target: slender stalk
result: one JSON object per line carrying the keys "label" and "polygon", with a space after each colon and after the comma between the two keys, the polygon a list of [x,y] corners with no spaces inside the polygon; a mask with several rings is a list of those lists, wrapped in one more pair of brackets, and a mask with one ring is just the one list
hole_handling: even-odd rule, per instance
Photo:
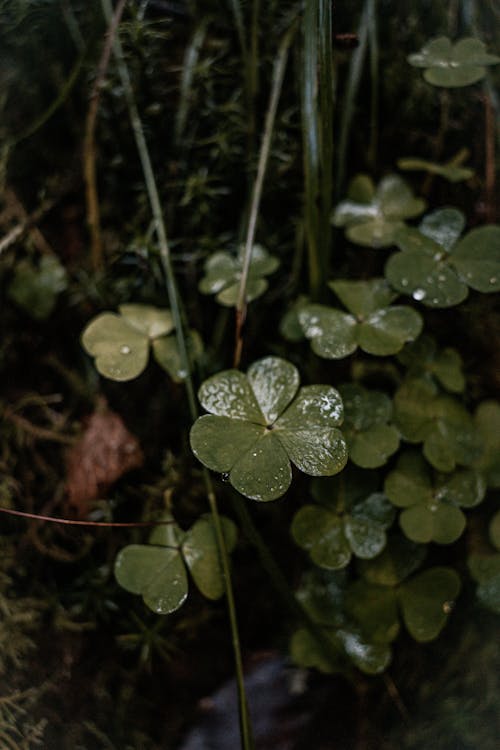
{"label": "slender stalk", "polygon": [[368,153],[369,162],[372,170],[376,169],[378,142],[378,123],[379,101],[379,56],[378,35],[377,12],[376,0],[368,0],[368,25],[369,47],[369,54],[371,85],[370,120],[370,141]]}
{"label": "slender stalk", "polygon": [[320,137],[320,230],[319,243],[323,269],[328,272],[332,247],[332,233],[331,218],[333,191],[333,126],[334,92],[333,69],[333,31],[332,4],[331,0],[319,0],[318,15],[319,59],[319,103]]}
{"label": "slender stalk", "polygon": [[184,58],[182,70],[179,103],[176,116],[174,134],[174,144],[179,145],[186,123],[190,105],[190,96],[195,70],[198,63],[199,57],[206,35],[209,19],[204,17],[197,27],[190,43],[187,48]]}
{"label": "slender stalk", "polygon": [[[181,364],[186,373],[185,380],[190,412],[194,421],[198,413],[185,338],[179,300],[157,186],[142,125],[135,102],[130,78],[119,39],[114,40],[114,51],[129,110],[129,114],[143,171],[157,235],[162,263],[164,268],[168,296],[175,324]],[[229,557],[224,537],[215,494],[209,472],[204,468],[204,478],[208,500],[213,519],[221,564],[227,602],[235,664],[240,713],[241,737],[243,750],[253,750],[254,746],[244,684],[243,669],[235,604],[230,571]],[[102,0],[105,15],[109,21],[112,12],[110,0]]]}
{"label": "slender stalk", "polygon": [[90,97],[88,110],[85,125],[85,132],[83,146],[83,170],[86,189],[87,224],[90,232],[90,257],[94,273],[103,267],[103,252],[101,234],[100,211],[97,185],[96,166],[95,131],[102,87],[107,73],[112,50],[113,41],[125,7],[126,0],[119,0],[107,30],[106,39],[98,66]]}
{"label": "slender stalk", "polygon": [[243,327],[246,317],[247,304],[246,299],[246,291],[258,216],[265,174],[268,162],[276,114],[290,47],[296,28],[295,22],[286,33],[280,45],[274,64],[270,99],[266,115],[259,157],[257,172],[253,188],[245,244],[241,277],[236,307],[236,339],[235,344],[234,367],[238,367],[240,363],[243,343]]}
{"label": "slender stalk", "polygon": [[270,551],[259,533],[245,504],[238,495],[233,494],[233,506],[248,539],[255,547],[265,570],[275,590],[292,615],[296,617],[313,636],[320,647],[325,653],[333,665],[338,665],[339,655],[322,629],[312,618],[291,590],[287,580],[275,561]]}
{"label": "slender stalk", "polygon": [[358,45],[352,55],[349,68],[348,77],[342,111],[339,138],[337,167],[335,185],[337,198],[339,198],[342,190],[345,177],[345,168],[348,151],[355,100],[358,92],[367,49],[369,20],[368,6],[370,0],[366,0],[357,32]]}
{"label": "slender stalk", "polygon": [[310,296],[314,299],[318,299],[324,277],[324,270],[319,246],[320,222],[319,214],[320,186],[320,152],[318,116],[318,0],[309,0],[305,4],[303,23],[303,35],[304,39],[302,81],[302,118],[305,194],[305,231],[308,254]]}

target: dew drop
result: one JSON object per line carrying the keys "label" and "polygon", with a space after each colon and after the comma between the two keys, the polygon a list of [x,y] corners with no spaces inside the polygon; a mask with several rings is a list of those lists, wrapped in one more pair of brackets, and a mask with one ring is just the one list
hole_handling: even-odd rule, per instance
{"label": "dew drop", "polygon": [[455,605],[455,601],[445,601],[442,606],[444,614],[450,614],[453,610]]}
{"label": "dew drop", "polygon": [[446,281],[446,276],[445,276],[442,274],[441,273],[438,277],[438,279],[441,283],[442,282]]}
{"label": "dew drop", "polygon": [[407,287],[409,283],[408,279],[404,278],[401,279],[401,284],[403,287]]}
{"label": "dew drop", "polygon": [[496,284],[497,282],[497,277],[492,277],[489,279],[489,283],[492,284]]}
{"label": "dew drop", "polygon": [[131,350],[129,346],[125,345],[122,345],[120,349],[120,353],[126,355],[131,353]]}
{"label": "dew drop", "polygon": [[426,294],[425,290],[420,288],[416,288],[418,289],[415,289],[412,295],[413,299],[417,300],[418,301],[422,300],[425,298]]}
{"label": "dew drop", "polygon": [[222,472],[221,478],[222,482],[228,482],[229,480],[229,472],[224,472],[223,474]]}
{"label": "dew drop", "polygon": [[185,369],[180,369],[177,374],[179,378],[184,379],[186,378],[188,373],[187,372]]}

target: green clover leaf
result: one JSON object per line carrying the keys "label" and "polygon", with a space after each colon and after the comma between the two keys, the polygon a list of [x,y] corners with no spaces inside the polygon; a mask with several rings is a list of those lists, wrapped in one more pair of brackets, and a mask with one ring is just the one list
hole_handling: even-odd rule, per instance
{"label": "green clover leaf", "polygon": [[425,68],[424,79],[433,86],[452,88],[467,86],[482,80],[486,73],[486,66],[498,64],[500,61],[500,57],[486,53],[486,45],[478,39],[470,37],[464,38],[453,44],[449,38],[441,36],[426,43],[419,52],[408,56],[408,62],[415,67]]}
{"label": "green clover leaf", "polygon": [[462,393],[465,389],[465,380],[462,360],[456,349],[448,348],[439,351],[435,340],[431,336],[422,335],[414,342],[407,344],[398,355],[398,359],[408,370],[409,377],[427,377],[431,376],[448,391],[454,393]]}
{"label": "green clover leaf", "polygon": [[[317,634],[302,628],[293,634],[290,644],[291,657],[296,664],[305,667],[313,667],[323,672],[328,673],[343,671],[350,661],[365,674],[378,674],[384,671],[391,661],[391,648],[385,643],[372,642],[361,633],[359,628],[345,616],[343,603],[344,587],[335,574],[319,571],[305,576],[297,596],[314,621],[320,626],[322,639],[318,638]],[[325,649],[325,641],[329,647]]]}
{"label": "green clover leaf", "polygon": [[499,615],[500,613],[500,554],[494,554],[490,555],[471,555],[468,560],[468,565],[472,578],[479,584],[476,592],[478,599],[483,606]]}
{"label": "green clover leaf", "polygon": [[378,555],[386,545],[386,529],[390,527],[394,519],[395,513],[390,503],[382,493],[372,491],[374,477],[360,479],[357,472],[347,471],[337,478],[321,480],[316,480],[313,484],[313,494],[318,502],[326,505],[305,505],[295,514],[291,528],[292,535],[297,544],[309,553],[313,562],[320,567],[330,570],[338,570],[347,566],[353,554],[360,559],[369,559]]}
{"label": "green clover leaf", "polygon": [[332,220],[335,226],[346,227],[346,236],[352,243],[374,248],[387,247],[393,244],[396,231],[404,226],[404,220],[418,216],[426,208],[423,199],[415,198],[409,186],[397,175],[387,175],[376,188],[368,175],[357,175],[349,185],[347,200],[343,201],[336,207]]}
{"label": "green clover leaf", "polygon": [[[180,608],[188,596],[188,580],[186,566],[199,590],[205,597],[215,600],[222,596],[224,589],[215,532],[211,518],[203,515],[186,533],[182,531],[170,516],[166,516],[163,520],[171,522],[158,527],[151,533],[148,545],[136,544],[129,545],[120,551],[115,561],[114,571],[117,582],[129,592],[142,595],[144,602],[150,609],[158,614],[169,614]],[[221,517],[222,526],[228,550],[232,550],[236,542],[236,528],[233,522],[225,517]]]}
{"label": "green clover leaf", "polygon": [[21,260],[16,265],[14,275],[8,289],[8,295],[11,300],[36,320],[46,320],[54,310],[59,294],[67,288],[67,275],[64,268],[55,256],[44,255],[36,266],[29,260]]}
{"label": "green clover leaf", "polygon": [[391,502],[402,510],[399,519],[400,526],[407,538],[416,543],[427,543],[433,541],[440,544],[450,544],[457,540],[465,530],[466,520],[460,507],[470,508],[479,504],[484,499],[486,488],[484,480],[480,473],[470,470],[460,470],[449,476],[440,476],[433,482],[428,466],[420,454],[409,452],[402,454],[395,469],[387,475],[383,489]]}
{"label": "green clover leaf", "polygon": [[481,444],[480,437],[471,416],[462,404],[451,396],[439,394],[436,385],[430,381],[420,378],[408,378],[400,387],[394,397],[394,422],[404,440],[413,443],[424,442],[423,453],[432,466],[441,472],[452,472],[457,464],[465,466],[475,466],[481,454]]}
{"label": "green clover leaf", "polygon": [[418,642],[427,642],[435,639],[444,627],[461,587],[460,579],[453,569],[445,567],[434,567],[407,578],[420,563],[422,558],[418,553],[419,547],[394,536],[379,557],[363,563],[362,578],[352,583],[345,592],[345,611],[358,626],[363,636],[372,642],[391,643],[399,632],[399,612],[410,635]]}
{"label": "green clover leaf", "polygon": [[[244,246],[242,245],[236,257],[225,251],[219,251],[209,257],[205,264],[205,274],[199,284],[199,291],[204,294],[215,294],[217,301],[222,305],[231,307],[236,305],[238,296],[243,264]],[[268,253],[266,249],[260,245],[253,245],[246,290],[247,303],[262,295],[268,287],[268,283],[265,277],[276,271],[279,265],[279,260]]]}
{"label": "green clover leaf", "polygon": [[383,279],[375,279],[368,281],[337,281],[330,284],[331,288],[347,308],[349,313],[323,305],[313,304],[302,306],[298,312],[298,318],[305,336],[311,340],[311,347],[318,356],[328,359],[339,359],[352,354],[358,347],[370,354],[385,356],[397,353],[406,342],[414,340],[420,333],[423,325],[421,317],[415,310],[406,306],[390,306],[394,294]]}
{"label": "green clover leaf", "polygon": [[207,467],[228,476],[232,486],[245,496],[260,501],[269,501],[284,495],[291,482],[291,462],[302,471],[313,476],[332,475],[342,470],[347,460],[347,451],[345,441],[338,427],[344,418],[342,402],[337,390],[329,386],[313,385],[299,388],[299,371],[289,362],[277,357],[267,357],[252,364],[246,375],[236,370],[223,371],[211,377],[202,384],[198,394],[201,405],[210,413],[199,418],[192,427],[190,437],[192,452]]}
{"label": "green clover leaf", "polygon": [[347,442],[349,457],[356,465],[366,469],[377,468],[385,464],[391,455],[395,453],[399,446],[399,432],[393,425],[389,424],[392,416],[392,402],[386,394],[378,391],[370,391],[354,383],[340,386],[339,390],[344,404],[344,422],[342,430]]}
{"label": "green clover leaf", "polygon": [[474,416],[474,422],[480,438],[481,446],[480,454],[472,466],[481,471],[485,477],[488,487],[496,489],[500,489],[500,403],[493,400],[487,400],[480,403]]}
{"label": "green clover leaf", "polygon": [[500,291],[500,225],[488,225],[472,230],[461,239],[459,237],[465,223],[463,214],[455,208],[442,208],[426,216],[417,229],[405,227],[396,233],[395,240],[401,251],[391,256],[385,265],[385,275],[390,284],[401,293],[409,295],[426,306],[442,308],[457,305],[468,296],[468,287],[484,293]]}
{"label": "green clover leaf", "polygon": [[[119,307],[119,314],[106,312],[97,315],[84,329],[81,340],[85,351],[91,356],[95,357],[95,366],[100,374],[113,380],[123,382],[138,377],[147,366],[151,347],[156,361],[170,376],[176,382],[181,382],[187,375],[182,367],[176,337],[167,335],[173,331],[174,325],[170,310],[142,304],[124,304]],[[188,356],[192,362],[199,358],[203,349],[200,335],[193,330],[188,333],[187,342]]]}

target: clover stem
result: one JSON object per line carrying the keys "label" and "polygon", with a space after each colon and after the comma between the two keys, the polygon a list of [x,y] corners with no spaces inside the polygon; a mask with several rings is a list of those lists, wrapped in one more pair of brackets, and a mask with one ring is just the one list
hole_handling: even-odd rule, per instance
{"label": "clover stem", "polygon": [[[198,415],[191,370],[187,349],[181,305],[178,294],[158,191],[141,120],[136,105],[129,73],[118,36],[114,40],[113,49],[126,98],[131,124],[134,134],[154,220],[165,277],[168,296],[172,311],[182,367],[186,373],[185,383],[190,413],[194,422]],[[213,518],[225,589],[234,655],[240,714],[242,750],[253,750],[254,746],[244,684],[239,634],[232,584],[228,552],[224,537],[213,486],[208,470],[204,467],[203,474],[211,513]],[[102,0],[103,12],[109,23],[112,13],[110,0]]]}
{"label": "clover stem", "polygon": [[233,506],[243,529],[249,541],[256,549],[264,569],[268,575],[271,583],[291,613],[301,622],[314,638],[333,666],[338,665],[339,655],[321,628],[313,619],[294,594],[285,577],[256,527],[246,505],[237,494],[232,493]]}
{"label": "clover stem", "polygon": [[236,306],[234,368],[239,367],[243,343],[243,327],[245,322],[247,305],[246,298],[246,291],[253,247],[264,179],[269,157],[275,119],[290,47],[296,28],[296,23],[293,23],[284,36],[279,48],[274,64],[270,98],[267,111],[259,156],[257,172],[253,187],[249,217],[246,235],[242,269]]}

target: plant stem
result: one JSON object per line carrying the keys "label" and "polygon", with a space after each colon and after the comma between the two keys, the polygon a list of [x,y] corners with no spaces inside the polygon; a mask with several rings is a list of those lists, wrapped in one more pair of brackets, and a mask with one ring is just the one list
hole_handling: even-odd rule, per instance
{"label": "plant stem", "polygon": [[333,10],[331,0],[319,0],[318,14],[319,58],[319,110],[320,132],[320,221],[319,228],[320,234],[318,240],[322,261],[323,271],[328,272],[332,247],[332,233],[331,218],[333,191],[333,127],[334,91],[333,68]]}
{"label": "plant stem", "polygon": [[377,13],[376,0],[368,0],[368,29],[370,56],[369,55],[371,84],[370,121],[370,142],[368,152],[368,159],[372,170],[376,170],[378,143],[378,119],[379,101],[378,97],[379,93],[379,57],[378,36]]}
{"label": "plant stem", "polygon": [[236,307],[236,329],[234,367],[239,367],[243,343],[243,328],[246,317],[247,304],[246,299],[246,290],[254,240],[265,174],[269,156],[276,114],[288,57],[289,48],[297,25],[293,23],[281,42],[274,64],[270,99],[266,115],[259,157],[257,173],[253,187],[249,217],[246,236],[242,270]]}
{"label": "plant stem", "polygon": [[278,566],[256,527],[246,506],[239,496],[233,493],[233,506],[248,539],[256,548],[262,564],[272,584],[282,600],[289,610],[304,626],[313,636],[320,647],[331,661],[332,665],[338,665],[339,655],[322,629],[312,618],[291,590],[287,580]]}
{"label": "plant stem", "polygon": [[[165,275],[168,296],[174,321],[182,369],[186,372],[185,382],[191,416],[195,420],[198,413],[195,396],[178,294],[157,186],[141,121],[136,106],[129,74],[124,58],[119,38],[115,38],[113,46],[120,76],[126,97],[130,118],[143,171],[159,244],[160,253]],[[215,494],[209,472],[205,468],[203,472],[208,500],[214,523],[226,595],[234,655],[239,703],[242,746],[243,750],[253,750],[254,746],[244,684],[243,670],[238,628],[227,547],[225,542]],[[102,0],[105,15],[109,21],[112,12],[110,0]]]}
{"label": "plant stem", "polygon": [[335,185],[337,199],[340,198],[345,176],[345,168],[348,151],[355,99],[359,89],[362,71],[367,50],[369,17],[367,0],[364,6],[357,32],[358,44],[351,57],[342,112],[340,127],[337,165]]}

